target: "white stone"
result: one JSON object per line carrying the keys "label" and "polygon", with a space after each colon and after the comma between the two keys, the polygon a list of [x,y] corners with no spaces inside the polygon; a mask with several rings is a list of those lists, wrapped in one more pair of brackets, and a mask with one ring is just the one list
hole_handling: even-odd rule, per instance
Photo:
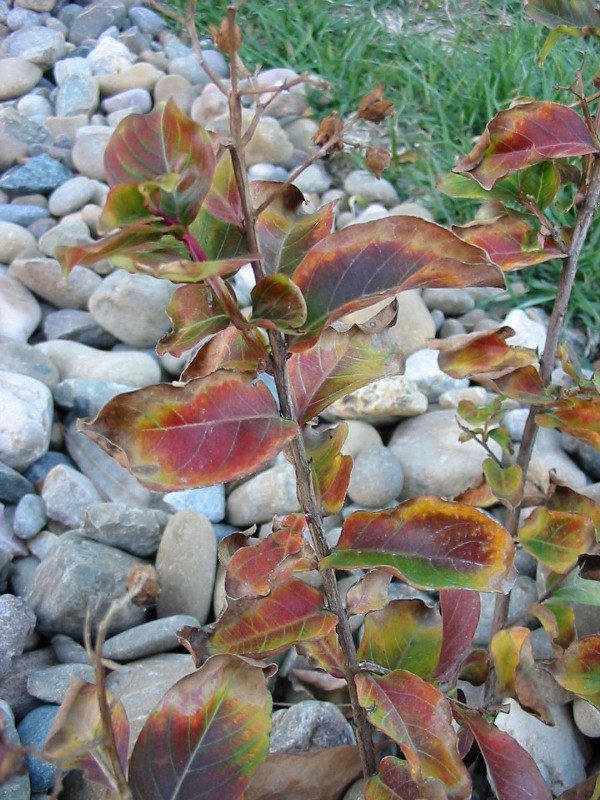
{"label": "white stone", "polygon": [[97,491],[93,484],[86,476],[67,465],[59,464],[51,469],[44,481],[41,496],[45,503],[48,517],[63,524],[70,529],[80,528],[83,524],[86,510],[90,505],[102,502],[102,498]]}
{"label": "white stone", "polygon": [[584,488],[588,482],[586,475],[564,451],[561,445],[561,435],[557,430],[540,428],[537,433],[536,439],[527,475],[528,479],[546,491],[549,485],[550,473],[553,470],[558,481],[576,490]]}
{"label": "white stone", "polygon": [[580,732],[590,738],[600,738],[600,709],[590,703],[586,700],[578,697],[573,701],[573,714],[575,723]]}
{"label": "white stone", "polygon": [[276,515],[283,515],[299,510],[299,504],[296,494],[296,485],[294,469],[290,463],[285,461],[254,476],[232,491],[227,499],[227,508],[226,518],[229,523],[235,526],[246,526],[256,523],[268,522]]}
{"label": "white stone", "polygon": [[10,222],[0,221],[0,258],[4,264],[11,264],[15,259],[28,251],[36,252],[36,239],[30,231],[20,225]]}
{"label": "white stone", "polygon": [[413,382],[421,392],[425,394],[430,402],[436,402],[441,394],[451,389],[461,389],[469,386],[469,379],[455,379],[446,374],[438,365],[439,352],[431,349],[423,349],[413,353],[408,357],[406,362],[405,377]]}
{"label": "white stone", "polygon": [[17,279],[5,274],[0,273],[0,335],[26,342],[37,327],[41,320],[41,309],[35,297]]}
{"label": "white stone", "polygon": [[48,450],[53,416],[53,401],[51,392],[46,385],[28,376],[4,371],[0,371],[0,461],[17,470],[24,470],[40,457]]}
{"label": "white stone", "polygon": [[520,309],[513,309],[506,317],[502,324],[510,327],[515,331],[515,335],[506,340],[507,344],[514,346],[522,346],[537,349],[538,353],[542,355],[545,344],[547,332],[546,326],[542,323],[533,319],[524,311]]}

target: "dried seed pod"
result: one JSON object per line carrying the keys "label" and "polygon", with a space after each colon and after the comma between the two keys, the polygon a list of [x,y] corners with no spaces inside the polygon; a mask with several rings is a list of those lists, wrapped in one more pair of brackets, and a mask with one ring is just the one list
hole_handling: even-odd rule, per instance
{"label": "dried seed pod", "polygon": [[338,113],[334,111],[321,121],[319,128],[312,141],[319,147],[326,146],[331,140],[335,139],[328,148],[328,153],[332,153],[343,150],[343,140],[335,137],[339,137],[343,129],[343,125]]}
{"label": "dried seed pod", "polygon": [[386,148],[380,147],[368,147],[366,153],[366,167],[378,178],[380,178],[383,171],[388,168],[391,162],[391,154]]}
{"label": "dried seed pod", "polygon": [[155,606],[160,592],[160,583],[157,571],[151,564],[141,564],[133,567],[128,574],[127,587],[128,591],[132,591],[137,585],[139,588],[132,600],[133,603],[143,608],[150,608]]}
{"label": "dried seed pod", "polygon": [[232,44],[233,46],[233,52],[238,52],[241,46],[243,39],[240,28],[235,24],[233,28],[233,35],[232,35],[228,18],[224,18],[221,22],[219,29],[210,23],[208,26],[213,40],[218,49],[222,52],[228,54],[232,53]]}
{"label": "dried seed pod", "polygon": [[358,107],[358,116],[363,119],[374,122],[380,122],[392,113],[394,106],[392,102],[383,99],[384,85],[380,84],[377,88],[367,93],[361,100]]}

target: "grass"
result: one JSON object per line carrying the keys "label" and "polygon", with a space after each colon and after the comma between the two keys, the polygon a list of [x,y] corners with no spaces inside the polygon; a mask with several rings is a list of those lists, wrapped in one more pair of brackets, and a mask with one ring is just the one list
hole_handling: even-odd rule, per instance
{"label": "grass", "polygon": [[[385,176],[395,185],[402,199],[419,200],[443,224],[469,220],[477,206],[445,197],[436,189],[436,180],[451,169],[457,158],[467,152],[488,121],[518,95],[569,102],[569,95],[559,88],[571,84],[577,69],[581,67],[590,87],[597,53],[596,42],[566,37],[560,41],[540,69],[536,60],[548,31],[525,18],[518,0],[292,0],[252,0],[239,12],[244,39],[241,55],[248,68],[285,66],[318,74],[335,87],[329,95],[312,95],[311,100],[317,118],[336,108],[342,115],[351,112],[365,93],[382,82],[386,87],[386,97],[395,102],[398,111],[381,134],[397,156],[408,149],[419,156],[413,164],[396,157]],[[582,261],[581,274],[574,292],[570,321],[593,330],[600,328],[600,260],[596,256],[600,242],[600,227],[596,225]],[[528,289],[522,303],[548,307],[554,295],[560,265],[554,264],[518,273]],[[209,22],[217,25],[225,14],[226,2],[200,3],[197,20],[199,33],[205,34]],[[340,175],[357,165],[355,157],[340,153],[328,166]],[[186,0],[170,0],[172,5]]]}

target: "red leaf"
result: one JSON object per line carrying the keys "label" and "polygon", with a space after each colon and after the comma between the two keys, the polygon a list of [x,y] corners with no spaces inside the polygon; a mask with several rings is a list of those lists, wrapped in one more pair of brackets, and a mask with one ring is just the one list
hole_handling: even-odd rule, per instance
{"label": "red leaf", "polygon": [[229,370],[239,372],[250,372],[253,376],[263,371],[265,366],[268,362],[268,355],[259,333],[251,329],[243,331],[231,326],[215,335],[199,349],[182,374],[181,381],[188,381],[194,378],[203,377],[219,370]]}
{"label": "red leaf", "polygon": [[158,492],[205,486],[226,482],[253,472],[274,458],[295,435],[297,428],[295,423],[281,418],[269,390],[262,384],[253,385],[249,376],[231,372],[220,371],[180,386],[162,384],[118,395],[106,405],[92,421],[83,422],[80,428],[134,475],[145,486]]}
{"label": "red leaf", "polygon": [[438,360],[439,367],[450,376],[459,379],[483,374],[491,378],[497,378],[515,370],[536,363],[539,359],[537,352],[530,348],[507,345],[506,340],[514,335],[514,330],[506,325],[494,331],[485,331],[451,337],[430,342],[428,347],[441,351]]}
{"label": "red leaf", "polygon": [[267,755],[271,722],[272,697],[266,686],[263,669],[233,656],[221,655],[211,659],[196,672],[181,679],[169,690],[148,718],[134,747],[129,770],[129,783],[134,800],[180,800],[214,798],[216,786],[221,800],[238,800],[243,797],[252,777]]}
{"label": "red leaf", "polygon": [[597,148],[583,119],[573,110],[559,103],[534,101],[516,105],[509,109],[499,112],[487,126],[485,131],[471,152],[454,167],[453,172],[468,173],[485,189],[490,189],[501,179],[522,169],[547,160],[581,155],[596,152]]}
{"label": "red leaf", "polygon": [[221,155],[216,165],[213,180],[204,202],[204,207],[210,215],[222,221],[233,225],[243,232],[244,216],[240,197],[229,151],[225,150]]}
{"label": "red leaf", "polygon": [[316,431],[309,428],[305,429],[305,444],[316,492],[325,514],[337,514],[343,506],[350,480],[353,462],[350,456],[341,454],[341,449],[345,441],[348,430],[347,423],[341,423],[334,428],[321,429]]}
{"label": "red leaf", "polygon": [[404,367],[404,359],[387,332],[375,335],[364,333],[355,327],[346,333],[339,333],[332,329],[325,330],[315,345],[304,352],[293,354],[289,360],[290,385],[296,418],[305,423],[319,414],[337,399],[381,377],[400,374]]}
{"label": "red leaf", "polygon": [[258,281],[251,294],[253,308],[251,322],[256,325],[271,329],[280,330],[285,333],[293,333],[302,326],[306,318],[306,305],[302,293],[286,274],[276,274],[266,276]]}
{"label": "red leaf", "polygon": [[406,762],[391,756],[386,756],[378,766],[377,775],[370,777],[365,787],[364,800],[428,800],[424,793],[411,778]]}
{"label": "red leaf", "polygon": [[589,551],[596,542],[595,528],[592,520],[582,514],[536,508],[523,524],[519,531],[519,538],[523,547],[539,561],[555,572],[563,574],[570,572],[577,562],[579,556]]}
{"label": "red leaf", "polygon": [[393,216],[342,229],[317,243],[307,254],[294,273],[293,278],[305,297],[308,310],[305,335],[293,338],[291,351],[301,351],[315,344],[321,329],[348,313],[361,309],[402,290],[420,287],[461,287],[477,285],[504,286],[504,280],[499,269],[489,263],[483,251],[462,241],[447,229],[419,218],[404,216]]}
{"label": "red leaf", "polygon": [[479,712],[455,705],[454,708],[457,718],[465,723],[473,734],[487,766],[489,780],[498,800],[552,800],[551,792],[541,775],[532,757],[510,736],[484,720]]}
{"label": "red leaf", "polygon": [[540,235],[522,218],[511,215],[497,217],[470,223],[463,226],[453,226],[452,231],[462,239],[486,251],[491,261],[499,266],[506,272],[521,269],[548,261],[555,258],[565,258],[566,254],[559,249],[554,242]]}
{"label": "red leaf", "polygon": [[503,527],[481,512],[469,506],[426,496],[409,500],[393,508],[374,512],[355,512],[344,523],[341,537],[332,554],[321,561],[321,568],[347,569],[385,567],[398,577],[419,588],[443,589],[450,588],[466,588],[481,591],[507,591],[512,584],[514,547],[511,537]]}
{"label": "red leaf", "polygon": [[581,696],[600,709],[600,635],[589,635],[573,642],[554,666],[554,675],[558,683],[565,688]]}
{"label": "red leaf", "polygon": [[344,658],[341,649],[336,631],[333,630],[321,638],[296,644],[296,649],[299,654],[305,656],[313,664],[317,667],[324,670],[336,678],[345,678],[345,673]]}
{"label": "red leaf", "polygon": [[468,773],[458,755],[456,734],[452,727],[452,716],[448,702],[438,690],[418,677],[403,670],[398,670],[383,677],[361,673],[356,676],[356,684],[360,703],[366,710],[369,718],[373,724],[397,742],[407,760],[411,778],[418,784],[429,779],[441,781],[446,789],[449,800],[465,800],[471,796],[471,781]]}
{"label": "red leaf", "polygon": [[568,434],[600,451],[600,394],[591,399],[585,399],[573,397],[564,399],[560,405],[551,412],[538,415],[536,419],[537,423],[543,427],[557,428],[563,432]]}
{"label": "red leaf", "polygon": [[228,327],[230,321],[225,309],[209,287],[204,284],[182,286],[176,289],[171,298],[166,311],[173,325],[173,330],[161,338],[157,346],[157,351],[160,356],[169,353],[177,357],[181,356],[185,351],[190,349],[207,336]]}
{"label": "red leaf", "polygon": [[462,660],[471,644],[479,621],[481,604],[479,594],[471,591],[447,589],[440,592],[440,605],[442,616],[442,642],[439,660],[434,675],[435,681],[449,681],[454,677]]}

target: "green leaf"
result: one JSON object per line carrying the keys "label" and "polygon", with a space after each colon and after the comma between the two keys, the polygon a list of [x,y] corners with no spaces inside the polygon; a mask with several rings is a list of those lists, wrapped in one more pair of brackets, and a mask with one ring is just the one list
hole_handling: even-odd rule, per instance
{"label": "green leaf", "polygon": [[291,343],[291,351],[301,351],[313,345],[323,328],[346,314],[369,306],[402,290],[420,287],[504,286],[504,281],[499,269],[490,264],[482,250],[462,241],[447,229],[422,219],[405,216],[393,216],[358,225],[346,227],[317,243],[307,254],[294,273],[293,278],[305,297],[308,313],[304,336],[294,337]]}
{"label": "green leaf", "polygon": [[550,510],[541,507],[535,509],[519,530],[519,538],[521,545],[539,561],[555,572],[563,574],[568,573],[575,565],[579,556],[589,551],[596,543],[595,527],[592,520],[582,514]]}
{"label": "green leaf", "polygon": [[279,330],[285,333],[294,333],[306,320],[307,309],[302,293],[287,275],[282,274],[266,275],[258,281],[252,290],[251,295],[253,310],[251,320],[253,324],[267,328]]}
{"label": "green leaf", "polygon": [[508,591],[512,585],[513,575],[514,544],[507,530],[485,514],[467,505],[443,500],[432,495],[409,500],[393,508],[374,512],[355,512],[344,522],[341,538],[331,554],[321,561],[321,568],[347,569],[384,567],[400,578],[419,588],[437,589],[462,588],[480,591]]}
{"label": "green leaf", "polygon": [[543,101],[534,101],[519,104],[499,112],[487,126],[485,131],[471,152],[454,167],[453,172],[470,174],[483,188],[490,189],[501,179],[522,169],[547,160],[589,154],[598,150],[585,121],[572,109],[558,103]]}
{"label": "green leaf", "polygon": [[212,182],[215,166],[215,158],[210,137],[204,129],[180,111],[175,102],[171,99],[165,104],[160,104],[148,114],[133,114],[120,121],[105,151],[104,161],[107,182],[112,188],[118,184],[138,184],[154,180],[165,175],[177,175],[172,190],[159,189],[153,201],[162,215],[183,225],[188,225],[196,216]]}
{"label": "green leaf", "polygon": [[475,179],[468,174],[449,173],[438,181],[438,188],[445,194],[452,197],[489,201],[493,200],[506,201],[517,203],[532,197],[540,208],[544,209],[552,203],[561,186],[560,172],[553,162],[547,161],[522,170],[499,181],[488,190],[483,188]]}
{"label": "green leaf", "polygon": [[214,798],[216,786],[221,800],[241,800],[252,777],[267,755],[271,725],[272,697],[266,686],[263,665],[255,665],[234,656],[221,655],[213,657],[197,671],[179,680],[165,695],[146,721],[134,748],[130,764],[128,781],[134,800],[181,800]]}
{"label": "green leaf", "polygon": [[493,459],[489,458],[484,460],[482,466],[484,474],[493,493],[500,501],[505,501],[513,508],[519,504],[523,497],[523,477],[521,468],[516,464],[504,468],[499,466]]}
{"label": "green leaf", "polygon": [[552,592],[552,600],[556,600],[572,602],[593,606],[600,606],[600,582],[584,579],[579,576],[576,571],[572,571]]}
{"label": "green leaf", "polygon": [[305,429],[305,444],[316,493],[325,514],[337,514],[343,506],[351,475],[353,461],[350,455],[342,455],[341,450],[348,433],[348,423],[341,423],[336,427],[315,431],[309,428]]}
{"label": "green leaf", "polygon": [[392,600],[384,609],[368,613],[365,618],[363,635],[357,654],[359,661],[371,662],[390,670],[404,669],[425,679],[431,678],[440,657],[442,638],[442,621],[439,613],[436,609],[427,607],[421,600]]}
{"label": "green leaf", "polygon": [[566,689],[579,695],[600,709],[600,635],[590,635],[575,641],[569,646],[562,657],[557,660],[554,665],[554,675],[558,683]]}
{"label": "green leaf", "polygon": [[220,371],[180,386],[161,384],[118,395],[105,406],[93,420],[81,423],[80,429],[133,474],[146,487],[156,491],[172,491],[223,483],[248,474],[272,460],[295,435],[297,424],[282,418],[270,393],[264,384],[253,385],[249,376],[226,371]]}
{"label": "green leaf", "polygon": [[442,783],[450,800],[465,800],[471,796],[471,779],[458,754],[457,738],[452,726],[452,716],[448,702],[438,690],[415,675],[403,670],[397,670],[385,676],[379,676],[361,673],[356,676],[356,685],[360,704],[364,707],[371,722],[396,742],[404,754],[412,780],[418,784],[432,779]]}

